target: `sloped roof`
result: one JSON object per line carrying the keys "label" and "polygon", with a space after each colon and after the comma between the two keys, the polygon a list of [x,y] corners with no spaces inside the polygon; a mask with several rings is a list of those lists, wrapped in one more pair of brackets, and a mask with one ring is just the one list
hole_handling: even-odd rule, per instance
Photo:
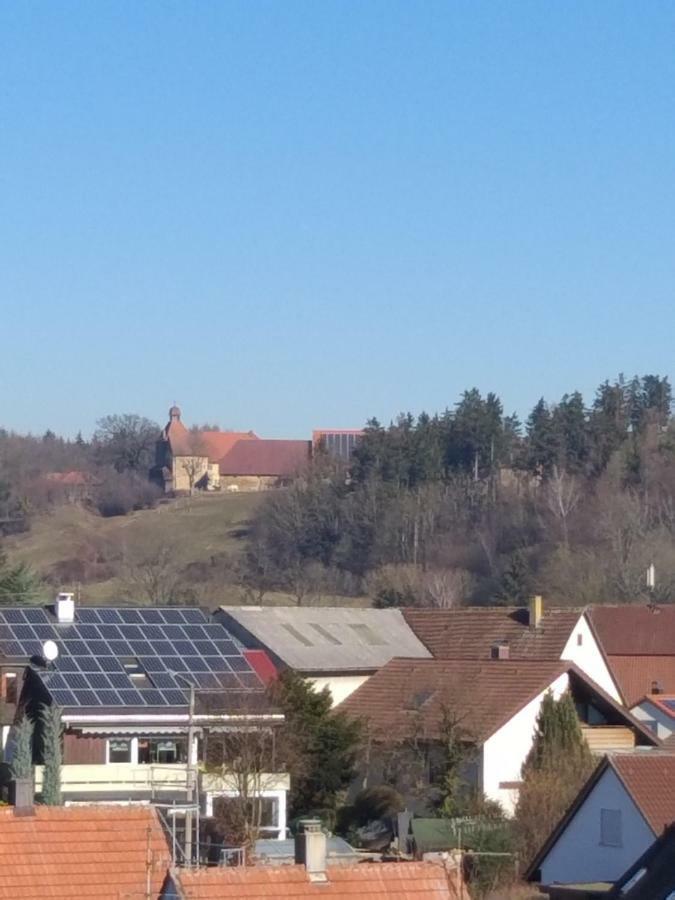
{"label": "sloped roof", "polygon": [[468,740],[481,743],[493,734],[528,703],[544,691],[562,674],[567,673],[574,696],[589,700],[612,721],[631,727],[640,743],[655,746],[661,743],[647,726],[635,718],[574,664],[560,660],[485,660],[463,659],[426,660],[394,659],[375,674],[342,702],[338,708],[356,718],[365,718],[375,735],[404,738],[416,733],[431,741],[440,738],[447,711],[457,719]]}
{"label": "sloped roof", "polygon": [[377,672],[339,705],[339,709],[356,718],[364,718],[376,733],[401,738],[414,733],[432,740],[440,738],[445,712],[449,711],[460,720],[469,740],[481,743],[494,733],[531,700],[544,691],[560,676],[570,669],[570,664],[560,661],[466,660],[418,660],[394,659]]}
{"label": "sloped roof", "polygon": [[216,615],[229,631],[249,649],[266,649],[275,662],[303,672],[371,671],[379,668],[395,656],[428,657],[429,653],[408,626],[399,610],[362,609],[341,607],[279,607],[223,606]]}
{"label": "sloped roof", "polygon": [[[263,693],[263,684],[238,646],[222,626],[198,608],[165,607],[75,607],[73,623],[59,623],[50,607],[25,606],[0,608],[0,655],[7,660],[36,660],[28,671],[28,682],[38,678],[58,706],[69,713],[114,711],[118,714],[139,711],[184,712],[188,704],[187,679],[198,689],[220,689],[229,702],[239,692]],[[48,668],[38,662],[46,640],[54,640],[60,653]],[[134,681],[132,673],[146,675],[145,682]]]}
{"label": "sloped roof", "polygon": [[622,898],[626,900],[654,900],[654,898],[665,898],[675,893],[675,867],[673,863],[675,856],[675,826],[671,825],[664,832],[645,852],[615,883],[612,889],[606,894],[607,900]]}
{"label": "sloped roof", "polygon": [[180,418],[180,410],[175,409],[177,414],[172,415],[169,422],[162,431],[162,439],[168,442],[173,456],[207,456],[211,462],[216,462],[225,456],[237,442],[258,440],[257,436],[251,431],[246,432],[230,431],[202,431],[192,432],[186,428]]}
{"label": "sloped roof", "polygon": [[72,470],[63,472],[49,472],[44,476],[46,480],[64,486],[87,486],[96,483],[97,479],[89,472],[78,470]]}
{"label": "sloped roof", "polygon": [[0,809],[0,897],[9,900],[42,900],[49,898],[113,900],[129,896],[145,897],[148,850],[150,854],[152,897],[158,896],[170,864],[170,853],[155,810],[150,807],[91,806],[54,807],[36,806],[34,816],[16,816],[12,807]]}
{"label": "sloped roof", "polygon": [[230,450],[218,461],[221,475],[244,476],[249,475],[282,477],[295,475],[305,467],[310,460],[311,442],[302,440],[276,440],[259,439],[255,440],[242,440],[233,444]]}
{"label": "sloped roof", "polygon": [[368,863],[328,867],[326,882],[312,882],[303,866],[287,865],[276,867],[218,867],[196,870],[179,870],[174,877],[181,891],[180,896],[186,900],[222,900],[226,898],[329,897],[333,900],[360,898],[382,898],[442,900],[456,896],[455,891],[451,892],[446,871],[441,865],[428,862],[408,862],[404,863]]}
{"label": "sloped roof", "polygon": [[606,656],[658,655],[665,656],[673,654],[675,646],[675,605],[626,604],[613,606],[596,606],[588,609],[587,616]]}
{"label": "sloped roof", "polygon": [[657,682],[662,691],[668,694],[675,694],[675,644],[670,655],[649,655],[645,656],[635,655],[610,655],[606,657],[606,661],[615,682],[625,703],[629,707],[633,706],[650,693],[653,682]]}
{"label": "sloped roof", "polygon": [[531,881],[549,853],[608,768],[612,768],[639,810],[655,834],[660,834],[663,828],[675,820],[675,792],[671,788],[675,778],[675,754],[659,750],[618,753],[605,756],[580,790],[572,803],[529,865],[523,877]]}
{"label": "sloped roof", "polygon": [[511,659],[559,659],[574,627],[582,614],[581,610],[565,608],[561,609],[554,608],[545,610],[536,628],[529,628],[529,609],[517,607],[474,607],[442,610],[409,608],[403,611],[406,621],[436,658],[462,657],[466,658],[489,659],[492,645],[499,642],[508,642]]}
{"label": "sloped roof", "polygon": [[611,764],[652,829],[658,835],[664,828],[675,820],[675,791],[671,788],[675,783],[675,754],[652,752],[621,755],[617,754],[611,758]]}

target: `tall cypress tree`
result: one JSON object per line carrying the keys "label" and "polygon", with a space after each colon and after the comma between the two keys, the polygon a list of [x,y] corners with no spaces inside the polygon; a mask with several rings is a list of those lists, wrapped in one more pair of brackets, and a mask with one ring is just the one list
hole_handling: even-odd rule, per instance
{"label": "tall cypress tree", "polygon": [[530,859],[559,820],[594,767],[595,763],[582,733],[572,696],[568,691],[557,701],[549,690],[543,698],[536,723],[533,744],[522,768],[522,780],[516,812],[516,830],[521,854],[525,861]]}
{"label": "tall cypress tree", "polygon": [[60,709],[54,705],[48,706],[44,705],[41,711],[43,760],[44,764],[42,794],[42,800],[45,805],[56,806],[62,805],[61,780],[62,751],[61,744],[62,727]]}
{"label": "tall cypress tree", "polygon": [[16,726],[16,741],[14,755],[11,765],[12,776],[16,779],[31,778],[33,770],[33,761],[32,744],[34,727],[32,722],[25,714]]}

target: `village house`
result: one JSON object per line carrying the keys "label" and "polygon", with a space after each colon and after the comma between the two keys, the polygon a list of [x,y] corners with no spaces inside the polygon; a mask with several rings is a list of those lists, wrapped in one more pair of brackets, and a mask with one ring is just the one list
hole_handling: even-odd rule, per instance
{"label": "village house", "polygon": [[587,618],[615,683],[622,703],[632,709],[650,694],[675,694],[675,606],[651,604],[625,604],[614,606],[597,605],[588,609]]}
{"label": "village house", "polygon": [[[196,608],[76,608],[71,594],[59,594],[54,607],[3,608],[0,612],[0,644],[5,684],[10,690],[15,723],[24,712],[35,722],[39,749],[40,709],[53,704],[60,708],[63,727],[62,793],[66,803],[87,802],[155,803],[161,806],[198,807],[201,816],[213,816],[215,807],[237,795],[238,783],[227,771],[205,770],[204,764],[206,746],[219,734],[242,729],[272,729],[281,723],[284,716],[268,707],[263,683],[244,653],[222,626]],[[288,775],[272,771],[258,774],[251,791],[263,798],[263,835],[274,838],[285,838]],[[5,759],[11,761],[13,750],[12,728],[5,724]],[[43,777],[42,760],[38,754],[34,789],[40,794]]]}
{"label": "village house", "polygon": [[[609,754],[600,764],[580,791],[574,802],[545,842],[525,873],[526,879],[547,886],[573,884],[581,892],[586,884],[604,883],[609,887],[627,871],[675,819],[675,792],[671,789],[675,780],[675,756],[661,751]],[[659,895],[650,895],[650,900],[658,900]]]}
{"label": "village house", "polygon": [[343,607],[282,607],[230,606],[221,608],[213,615],[248,650],[262,650],[279,670],[291,669],[304,675],[318,691],[326,687],[330,690],[334,704],[340,703],[395,656],[427,658],[431,655],[408,626],[401,611],[393,609],[378,610]]}
{"label": "village house", "polygon": [[565,660],[573,663],[616,700],[623,701],[590,621],[587,610],[545,606],[541,597],[533,597],[528,607],[464,607],[445,609],[406,609],[402,612],[408,624],[436,659],[450,658],[534,660]]}
{"label": "village house", "polygon": [[403,794],[409,808],[419,811],[427,808],[439,773],[443,771],[448,726],[468,750],[464,776],[466,782],[489,799],[498,802],[508,815],[514,811],[521,779],[521,769],[532,744],[536,719],[544,696],[548,690],[557,698],[569,690],[575,703],[583,734],[592,752],[601,753],[615,749],[651,748],[660,744],[656,736],[575,665],[562,660],[393,659],[342,702],[338,709],[365,723],[371,750],[359,779],[360,788],[390,782]]}

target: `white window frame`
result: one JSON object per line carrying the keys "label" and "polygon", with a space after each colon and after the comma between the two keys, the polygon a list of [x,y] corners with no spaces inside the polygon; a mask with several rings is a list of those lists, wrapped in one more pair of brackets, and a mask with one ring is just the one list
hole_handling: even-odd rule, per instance
{"label": "white window frame", "polygon": [[[261,830],[261,835],[268,838],[282,840],[286,837],[287,823],[287,792],[284,790],[263,790],[259,792],[258,797],[277,799],[277,821],[275,825],[266,827]],[[214,799],[222,797],[229,797],[233,798],[238,796],[238,791],[215,791],[213,792],[207,792],[205,798],[205,815],[208,817],[213,816],[213,803]]]}
{"label": "white window frame", "polygon": [[[128,735],[120,735],[116,736],[112,735],[106,739],[106,765],[127,765],[138,764],[138,738]],[[110,761],[110,743],[119,741],[130,741],[130,761],[125,763]]]}

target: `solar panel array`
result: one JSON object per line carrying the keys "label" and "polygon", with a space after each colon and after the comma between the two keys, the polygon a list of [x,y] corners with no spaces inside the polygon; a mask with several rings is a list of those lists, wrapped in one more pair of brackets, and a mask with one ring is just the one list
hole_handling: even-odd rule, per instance
{"label": "solar panel array", "polygon": [[[101,707],[180,707],[188,704],[189,682],[198,689],[225,690],[259,689],[261,684],[242,652],[222,625],[212,621],[199,609],[77,608],[73,624],[57,624],[54,616],[43,607],[0,609],[0,654],[9,657],[41,657],[44,641],[51,640],[58,644],[59,656],[49,669],[35,668],[56,704],[62,708]],[[146,674],[142,684],[134,683],[124,663],[137,662],[138,671]]]}

